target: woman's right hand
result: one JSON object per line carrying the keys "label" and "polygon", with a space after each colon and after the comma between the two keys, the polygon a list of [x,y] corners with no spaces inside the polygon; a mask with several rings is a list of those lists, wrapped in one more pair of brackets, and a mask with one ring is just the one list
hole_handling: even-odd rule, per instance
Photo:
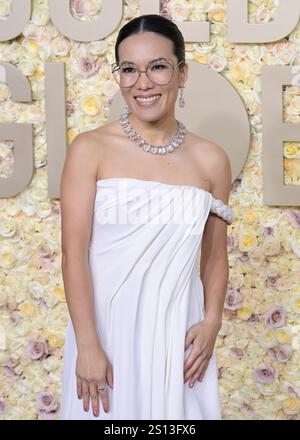
{"label": "woman's right hand", "polygon": [[104,350],[99,347],[95,348],[81,349],[78,352],[76,364],[77,390],[78,399],[83,399],[83,406],[85,411],[89,411],[90,400],[91,400],[94,416],[99,416],[99,397],[101,398],[103,407],[105,412],[109,412],[109,406],[108,391],[98,391],[97,387],[103,387],[107,384],[113,389],[113,375],[112,366]]}

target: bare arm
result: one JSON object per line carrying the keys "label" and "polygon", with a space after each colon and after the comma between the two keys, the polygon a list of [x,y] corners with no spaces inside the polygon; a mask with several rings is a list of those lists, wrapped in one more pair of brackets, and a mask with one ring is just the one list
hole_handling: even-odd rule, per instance
{"label": "bare arm", "polygon": [[[224,304],[227,289],[229,273],[228,257],[227,252],[227,223],[216,215],[211,213],[208,218],[204,231],[201,249],[200,272],[200,276],[204,286],[205,306],[205,320],[215,324],[217,327],[221,327]],[[215,151],[214,163],[212,168],[213,196],[220,199],[225,203],[228,204],[231,187],[231,171],[229,159],[225,151],[219,147]]]}
{"label": "bare arm", "polygon": [[[184,382],[189,381],[191,386],[198,380],[202,381],[214,349],[215,341],[222,325],[222,316],[228,280],[229,269],[227,251],[227,223],[223,219],[210,212],[206,223],[202,239],[200,265],[200,276],[203,284],[205,308],[204,319],[193,325],[186,334],[185,347],[186,350],[192,343],[192,349],[184,364]],[[229,159],[225,151],[217,145],[212,143],[210,146],[211,154],[209,159],[210,179],[212,183],[212,192],[214,197],[221,199],[227,205],[231,187],[231,171]]]}
{"label": "bare arm", "polygon": [[61,180],[61,211],[62,255],[61,265],[67,304],[75,332],[77,347],[81,349],[97,347],[103,349],[97,333],[94,314],[93,297],[93,290],[88,255],[89,242],[91,234],[93,207],[95,195],[95,182],[97,178],[97,163],[95,159],[95,147],[90,133],[81,133],[75,137],[68,149]]}

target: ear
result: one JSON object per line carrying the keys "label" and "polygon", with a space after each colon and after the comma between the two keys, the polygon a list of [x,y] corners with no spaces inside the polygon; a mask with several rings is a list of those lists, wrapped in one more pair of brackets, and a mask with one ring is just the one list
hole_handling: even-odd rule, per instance
{"label": "ear", "polygon": [[180,87],[183,87],[186,82],[188,78],[188,75],[189,65],[186,61],[184,65],[180,71]]}

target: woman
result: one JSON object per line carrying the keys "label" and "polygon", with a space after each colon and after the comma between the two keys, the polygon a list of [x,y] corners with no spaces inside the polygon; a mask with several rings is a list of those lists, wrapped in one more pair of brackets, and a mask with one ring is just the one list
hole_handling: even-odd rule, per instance
{"label": "woman", "polygon": [[[221,414],[218,390],[216,361],[213,349],[221,323],[228,278],[228,265],[226,249],[226,225],[232,222],[233,214],[227,204],[231,186],[231,172],[228,157],[221,147],[190,132],[175,117],[175,105],[179,88],[181,92],[179,105],[184,106],[183,88],[187,78],[188,66],[185,61],[184,40],[176,24],[161,16],[153,14],[134,18],[119,31],[115,48],[116,63],[113,67],[113,75],[119,84],[126,103],[126,109],[121,119],[76,136],[69,148],[61,180],[62,232],[62,269],[67,302],[70,314],[65,343],[61,419],[220,419]],[[169,207],[178,215],[184,205],[183,215],[176,223],[168,212]],[[198,274],[197,255],[201,245],[201,279]],[[150,201],[150,214],[145,213]],[[192,218],[191,207],[196,211]]]}

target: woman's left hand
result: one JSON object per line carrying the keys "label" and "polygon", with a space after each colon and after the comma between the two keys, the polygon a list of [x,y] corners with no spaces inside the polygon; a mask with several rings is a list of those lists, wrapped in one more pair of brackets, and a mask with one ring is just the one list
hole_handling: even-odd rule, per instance
{"label": "woman's left hand", "polygon": [[212,355],[217,335],[221,327],[221,324],[215,321],[211,321],[205,319],[190,327],[186,334],[185,343],[185,352],[190,344],[193,343],[192,349],[184,364],[184,384],[190,379],[190,386],[193,386],[196,380],[202,380],[210,359]]}

